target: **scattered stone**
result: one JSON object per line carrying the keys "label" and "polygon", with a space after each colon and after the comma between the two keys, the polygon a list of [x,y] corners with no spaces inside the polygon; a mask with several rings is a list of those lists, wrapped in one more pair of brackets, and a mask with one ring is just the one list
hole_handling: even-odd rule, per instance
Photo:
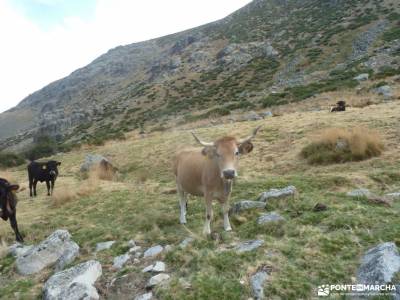
{"label": "scattered stone", "polygon": [[348,197],[356,197],[358,198],[363,197],[367,197],[371,196],[371,192],[367,189],[363,188],[359,189],[356,189],[349,192],[347,194]]}
{"label": "scattered stone", "polygon": [[32,245],[26,245],[26,246],[17,242],[18,243],[16,243],[12,245],[8,248],[8,253],[12,255],[12,256],[16,258],[22,256],[34,246]]}
{"label": "scattered stone", "polygon": [[150,293],[143,294],[139,296],[135,297],[135,300],[151,300],[153,296],[152,292],[148,292]]}
{"label": "scattered stone", "polygon": [[279,199],[295,195],[297,191],[295,187],[293,186],[289,186],[282,189],[271,189],[268,191],[262,193],[257,200],[259,201],[266,202],[270,199]]}
{"label": "scattered stone", "polygon": [[264,214],[257,219],[257,222],[259,225],[268,223],[277,222],[282,222],[286,220],[279,214],[275,212],[271,212],[271,213]]}
{"label": "scattered stone", "polygon": [[141,252],[139,251],[143,248],[140,246],[135,246],[131,248],[130,248],[128,252],[131,253],[136,253]]}
{"label": "scattered stone", "polygon": [[383,85],[385,86],[381,86],[375,89],[374,88],[374,92],[378,94],[379,95],[383,95],[385,99],[389,99],[393,96],[391,87],[387,85]]}
{"label": "scattered stone", "polygon": [[112,248],[110,247],[116,242],[114,241],[108,241],[106,242],[101,242],[96,244],[96,247],[95,252],[97,252],[105,250]]}
{"label": "scattered stone", "polygon": [[400,192],[395,192],[393,193],[389,193],[385,195],[385,197],[395,200],[400,199]]}
{"label": "scattered stone", "polygon": [[151,288],[155,286],[159,285],[164,282],[168,280],[170,277],[169,275],[164,273],[161,273],[156,275],[152,277],[151,277],[146,286],[146,287]]}
{"label": "scattered stone", "polygon": [[313,210],[314,212],[318,212],[327,210],[328,209],[327,205],[326,205],[322,203],[318,203],[314,206]]}
{"label": "scattered stone", "polygon": [[56,265],[56,269],[60,270],[66,265],[72,262],[79,253],[79,247],[75,242],[71,240],[71,236],[69,232],[65,230],[58,230],[54,232],[45,240],[38,245],[32,247],[21,256],[17,257],[16,266],[18,273],[22,275],[28,275],[40,272],[41,270],[54,264]]}
{"label": "scattered stone", "polygon": [[162,252],[164,248],[160,245],[156,245],[158,246],[154,246],[148,249],[144,252],[144,258],[157,256],[158,255]]}
{"label": "scattered stone", "polygon": [[184,278],[179,278],[179,283],[182,287],[182,288],[186,289],[190,289],[192,286],[190,282]]}
{"label": "scattered stone", "polygon": [[164,247],[164,250],[165,252],[169,252],[173,250],[173,247],[171,245],[167,245]]}
{"label": "scattered stone", "polygon": [[113,268],[118,269],[120,269],[130,260],[131,256],[127,253],[122,255],[121,255],[114,258],[113,264]]}
{"label": "scattered stone", "polygon": [[264,241],[262,240],[252,240],[248,241],[241,243],[235,247],[236,251],[236,252],[241,253],[252,251],[258,248],[263,245]]}
{"label": "scattered stone", "polygon": [[250,277],[250,284],[253,297],[255,300],[259,300],[264,299],[264,286],[268,278],[268,274],[265,270],[261,270],[256,273]]}
{"label": "scattered stone", "polygon": [[141,271],[144,273],[149,272],[153,272],[158,273],[165,272],[166,268],[166,266],[164,262],[158,261],[156,263],[148,266]]}
{"label": "scattered stone", "polygon": [[184,239],[179,245],[179,247],[184,248],[185,248],[194,241],[194,238],[190,237],[188,237]]}
{"label": "scattered stone", "polygon": [[243,211],[251,209],[259,208],[264,209],[266,205],[266,203],[265,202],[257,201],[244,200],[242,201],[241,201],[234,203],[230,210],[230,213],[233,214],[237,214]]}
{"label": "scattered stone", "polygon": [[361,81],[365,81],[369,79],[369,74],[367,73],[363,73],[361,74],[360,74],[353,78],[354,80]]}
{"label": "scattered stone", "polygon": [[43,288],[43,300],[57,300],[61,299],[65,300],[74,299],[99,299],[99,295],[94,285],[96,281],[102,274],[102,269],[101,264],[97,261],[91,260],[55,274],[48,279]]}
{"label": "scattered stone", "polygon": [[397,247],[394,242],[387,242],[379,245],[367,251],[362,258],[361,264],[357,271],[357,283],[368,284],[384,284],[392,282],[393,276],[396,273],[400,271],[400,256]]}
{"label": "scattered stone", "polygon": [[129,248],[132,248],[137,246],[135,241],[133,240],[129,240],[127,244]]}

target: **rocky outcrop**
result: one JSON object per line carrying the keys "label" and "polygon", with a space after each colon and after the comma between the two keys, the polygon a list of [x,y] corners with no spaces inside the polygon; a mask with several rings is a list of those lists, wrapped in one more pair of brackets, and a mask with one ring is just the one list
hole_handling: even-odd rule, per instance
{"label": "rocky outcrop", "polygon": [[97,261],[92,260],[55,274],[48,279],[43,288],[43,300],[59,300],[61,299],[66,300],[91,299],[92,300],[99,299],[99,295],[94,285],[97,280],[102,274],[102,269],[101,264]]}
{"label": "rocky outcrop", "polygon": [[53,233],[45,240],[38,245],[32,247],[21,256],[18,257],[16,261],[16,267],[19,274],[24,275],[36,274],[45,268],[55,264],[57,271],[63,268],[68,264],[72,262],[79,253],[79,247],[75,242],[71,240],[71,236],[67,230],[58,230]]}

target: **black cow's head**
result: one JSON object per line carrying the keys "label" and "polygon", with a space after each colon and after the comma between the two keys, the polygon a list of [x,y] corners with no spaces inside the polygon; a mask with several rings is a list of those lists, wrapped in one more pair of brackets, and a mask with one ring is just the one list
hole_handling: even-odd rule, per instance
{"label": "black cow's head", "polygon": [[48,161],[46,164],[47,171],[48,171],[50,176],[55,179],[56,179],[59,173],[58,172],[58,166],[62,165],[61,164],[61,162],[55,161],[51,160],[53,161]]}

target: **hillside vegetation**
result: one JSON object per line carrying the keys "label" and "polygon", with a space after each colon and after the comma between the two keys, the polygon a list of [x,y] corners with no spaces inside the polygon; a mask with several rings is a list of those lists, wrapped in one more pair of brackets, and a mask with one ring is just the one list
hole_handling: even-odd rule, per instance
{"label": "hillside vegetation", "polygon": [[114,48],[84,67],[28,96],[16,107],[0,115],[0,148],[23,149],[39,135],[48,135],[60,143],[87,143],[98,144],[105,140],[121,137],[124,132],[137,129],[147,131],[152,127],[166,128],[197,120],[229,115],[233,113],[300,102],[325,92],[357,88],[358,82],[353,78],[363,72],[375,79],[383,79],[400,73],[400,44],[399,40],[400,4],[397,0],[378,1],[374,0],[255,0],[231,15],[219,21],[182,32],[153,40]]}
{"label": "hillside vegetation", "polygon": [[[18,220],[27,244],[38,243],[56,229],[67,228],[82,249],[78,262],[94,257],[93,250],[97,242],[117,240],[111,249],[98,253],[96,258],[103,264],[103,275],[97,287],[104,299],[124,299],[142,293],[148,276],[140,271],[147,265],[145,260],[127,265],[118,272],[111,269],[113,257],[127,252],[127,240],[134,239],[143,249],[157,244],[172,245],[172,251],[162,253],[161,259],[166,262],[171,281],[167,286],[156,290],[159,299],[247,299],[251,296],[248,280],[257,268],[264,267],[271,271],[265,290],[266,298],[305,299],[316,297],[316,286],[327,283],[353,284],[361,254],[378,243],[388,241],[399,243],[400,222],[398,217],[400,202],[395,201],[389,206],[373,203],[364,198],[348,198],[346,192],[355,188],[368,188],[377,195],[400,190],[400,149],[399,129],[400,101],[381,102],[378,97],[371,94],[369,100],[378,103],[361,108],[352,108],[342,113],[330,113],[325,109],[321,110],[290,112],[290,107],[279,116],[257,121],[240,122],[204,127],[201,122],[191,125],[202,138],[209,141],[226,134],[246,137],[255,126],[264,125],[254,141],[254,151],[241,159],[240,175],[233,189],[232,203],[245,199],[256,199],[260,193],[268,189],[294,185],[298,191],[297,197],[271,201],[267,204],[266,211],[275,211],[285,217],[285,222],[265,227],[257,225],[256,218],[264,211],[254,210],[232,217],[233,233],[223,232],[222,217],[216,203],[212,239],[201,236],[205,207],[202,199],[193,197],[189,198],[187,227],[180,225],[177,195],[170,192],[174,187],[174,178],[171,169],[171,158],[175,152],[185,146],[195,146],[195,142],[185,126],[174,129],[141,135],[138,130],[128,133],[125,140],[110,141],[101,146],[83,146],[70,152],[53,156],[62,163],[56,186],[58,198],[45,197],[45,185],[40,185],[38,198],[30,200],[26,189],[19,193]],[[385,148],[380,156],[362,161],[320,166],[310,165],[300,155],[301,149],[310,143],[319,131],[331,128],[365,127],[375,131],[382,137]],[[0,260],[0,298],[5,299],[33,299],[40,297],[42,284],[52,273],[50,269],[37,275],[22,277],[14,272],[14,258],[4,255]],[[121,172],[118,178],[112,181],[82,179],[78,172],[86,153],[100,153],[111,159]],[[232,250],[238,242],[257,238],[262,238],[266,242],[254,252],[239,254]],[[12,179],[27,188],[26,168],[22,166],[2,171],[0,175]],[[323,95],[304,105],[314,106],[325,101],[324,97],[351,99],[355,103],[362,100],[363,96],[333,92]],[[3,222],[0,226],[0,235],[8,245],[13,243],[14,236],[10,227]],[[184,250],[176,246],[189,235],[196,240]],[[324,211],[312,211],[316,203],[323,203],[329,208]],[[67,191],[72,194],[60,198]],[[113,278],[118,279],[110,286]]]}

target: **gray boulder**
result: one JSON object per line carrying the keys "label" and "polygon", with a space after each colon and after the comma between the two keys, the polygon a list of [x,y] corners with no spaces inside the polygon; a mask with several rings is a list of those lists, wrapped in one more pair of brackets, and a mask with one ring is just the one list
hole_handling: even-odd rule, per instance
{"label": "gray boulder", "polygon": [[106,170],[110,170],[115,171],[115,168],[109,160],[103,156],[96,154],[89,154],[87,155],[86,155],[84,163],[81,166],[80,170],[83,174],[84,173],[88,172],[94,168],[98,167],[102,168]]}
{"label": "gray boulder", "polygon": [[154,297],[153,296],[152,292],[148,292],[150,293],[147,293],[140,295],[136,297],[135,296],[135,300],[150,300]]}
{"label": "gray boulder", "polygon": [[273,117],[273,113],[270,111],[266,111],[261,113],[260,114],[260,115],[262,118]]}
{"label": "gray boulder", "polygon": [[361,189],[356,189],[348,192],[346,195],[349,197],[359,198],[362,197],[368,197],[372,195],[370,191],[369,190],[364,188],[359,188]]}
{"label": "gray boulder", "polygon": [[250,277],[250,283],[252,294],[254,299],[259,300],[264,299],[264,286],[268,278],[268,274],[265,270],[261,270],[256,273]]}
{"label": "gray boulder", "polygon": [[144,258],[153,257],[158,255],[165,249],[160,245],[156,245],[158,246],[154,246],[148,249],[144,252]]}
{"label": "gray boulder", "polygon": [[266,203],[265,202],[257,201],[256,201],[245,200],[241,201],[234,203],[230,210],[230,213],[233,214],[237,214],[243,211],[247,210],[261,208],[259,209],[264,209],[266,205]]}
{"label": "gray boulder", "polygon": [[400,271],[400,257],[397,246],[392,242],[387,242],[379,245],[367,251],[362,258],[361,264],[357,272],[357,282],[365,284],[383,284],[391,282],[394,274]]}
{"label": "gray boulder", "polygon": [[374,88],[374,92],[378,94],[379,95],[383,95],[385,99],[388,99],[392,97],[393,96],[391,87],[388,85],[383,85],[385,86],[381,86],[375,89]]}
{"label": "gray boulder", "polygon": [[144,273],[149,272],[153,272],[158,273],[165,272],[166,268],[166,266],[164,262],[160,261],[157,261],[153,264],[148,266],[141,271]]}
{"label": "gray boulder", "polygon": [[97,261],[91,260],[55,274],[48,279],[43,288],[43,300],[61,300],[99,299],[99,295],[94,285],[97,280],[102,274],[102,269],[101,264]]}
{"label": "gray boulder", "polygon": [[385,195],[385,197],[395,200],[400,199],[400,192],[395,192],[393,193],[389,193]]}
{"label": "gray boulder", "polygon": [[121,255],[114,258],[113,264],[113,268],[118,269],[120,269],[130,260],[131,256],[127,253],[122,255]]}
{"label": "gray boulder", "polygon": [[354,80],[361,81],[365,81],[369,79],[369,74],[367,73],[363,73],[361,74],[360,74],[353,78]]}
{"label": "gray boulder", "polygon": [[105,250],[112,248],[110,247],[116,242],[114,241],[109,241],[105,242],[97,243],[96,246],[95,252],[97,252]]}
{"label": "gray boulder", "polygon": [[249,241],[248,241],[241,243],[235,247],[236,252],[241,253],[252,251],[258,248],[264,244],[264,241],[262,240],[251,240]]}
{"label": "gray boulder", "polygon": [[45,240],[38,245],[32,247],[21,256],[18,257],[16,261],[16,267],[19,274],[24,275],[30,275],[39,272],[45,268],[55,264],[58,271],[63,268],[68,264],[72,262],[79,253],[79,247],[75,242],[71,240],[71,236],[67,230],[58,230],[53,233]]}
{"label": "gray boulder", "polygon": [[260,225],[264,224],[278,222],[282,222],[286,220],[279,214],[275,212],[270,212],[272,213],[267,213],[262,215],[257,219],[257,223]]}
{"label": "gray boulder", "polygon": [[289,186],[282,189],[271,189],[267,191],[262,193],[258,198],[257,200],[259,201],[266,202],[271,199],[279,199],[291,196],[293,197],[296,193],[297,191],[295,187],[293,186]]}

